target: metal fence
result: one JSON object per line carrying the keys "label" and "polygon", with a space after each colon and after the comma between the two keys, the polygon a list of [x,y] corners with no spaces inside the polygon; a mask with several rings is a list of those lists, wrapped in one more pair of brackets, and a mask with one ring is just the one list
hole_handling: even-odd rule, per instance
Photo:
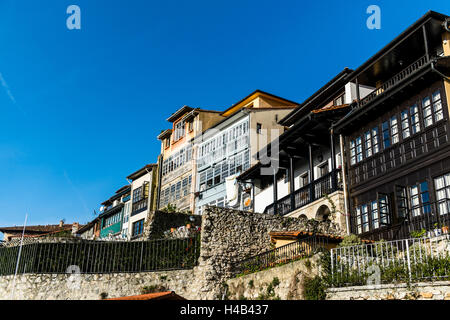
{"label": "metal fence", "polygon": [[[36,243],[23,245],[18,266],[18,273],[48,273],[53,274],[66,273],[70,266],[76,266],[80,273],[123,273],[170,270],[185,269],[193,268],[197,263],[200,252],[200,237],[180,239],[169,239],[133,242],[120,242],[86,241],[75,243]],[[0,275],[10,275],[15,273],[20,246],[2,246],[0,250]]]}
{"label": "metal fence", "polygon": [[247,274],[260,271],[265,269],[311,256],[316,253],[317,253],[320,248],[327,248],[328,242],[326,238],[311,236],[311,237],[294,242],[260,254],[251,257],[233,264],[232,269],[235,274]]}
{"label": "metal fence", "polygon": [[446,280],[450,279],[450,238],[448,234],[440,237],[413,239],[408,239],[384,242],[384,241],[371,244],[331,249],[331,262],[332,286],[337,287],[388,283],[415,282],[435,280]]}

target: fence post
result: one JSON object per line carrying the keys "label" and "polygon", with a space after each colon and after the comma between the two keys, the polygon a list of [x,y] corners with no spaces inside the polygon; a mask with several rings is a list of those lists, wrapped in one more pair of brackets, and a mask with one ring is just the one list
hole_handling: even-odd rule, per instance
{"label": "fence post", "polygon": [[408,239],[404,240],[406,244],[407,258],[408,272],[409,276],[409,280],[410,282],[412,281],[411,270],[411,262],[410,258],[409,243]]}

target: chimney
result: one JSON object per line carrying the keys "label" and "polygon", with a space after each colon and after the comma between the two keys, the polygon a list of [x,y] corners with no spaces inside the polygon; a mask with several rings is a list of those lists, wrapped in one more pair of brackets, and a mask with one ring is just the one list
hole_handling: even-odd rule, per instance
{"label": "chimney", "polygon": [[73,235],[76,234],[79,229],[79,223],[73,223],[72,226],[72,233]]}
{"label": "chimney", "polygon": [[64,221],[62,220],[60,220],[59,227],[62,228],[64,224]]}

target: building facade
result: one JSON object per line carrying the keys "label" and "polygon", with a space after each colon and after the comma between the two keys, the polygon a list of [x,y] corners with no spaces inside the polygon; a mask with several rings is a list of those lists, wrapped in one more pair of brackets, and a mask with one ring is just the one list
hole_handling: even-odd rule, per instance
{"label": "building facade", "polygon": [[365,97],[357,96],[357,101],[352,104],[350,113],[333,126],[335,131],[343,136],[346,152],[349,222],[350,232],[369,239],[396,239],[410,237],[416,232],[440,232],[441,228],[449,225],[450,191],[449,97],[450,93],[450,36],[448,26],[448,16],[433,12],[429,12],[351,74],[350,80],[360,85],[374,87],[373,91]]}
{"label": "building facade", "polygon": [[[284,117],[279,119],[279,124],[287,128],[279,138],[277,146],[269,144],[260,151],[264,154],[269,155],[270,164],[259,162],[238,177],[239,182],[251,184],[252,188],[252,210],[256,213],[263,213],[281,215],[292,217],[304,216],[310,219],[323,220],[332,217],[345,229],[346,227],[342,172],[342,159],[340,142],[330,129],[333,122],[337,121],[348,113],[351,102],[356,99],[355,84],[348,81],[349,76],[353,70],[345,69],[314,94]],[[363,94],[368,94],[369,88],[363,88]]]}
{"label": "building facade", "polygon": [[110,240],[123,239],[127,237],[123,234],[124,216],[127,207],[129,208],[131,186],[125,186],[116,191],[114,196],[102,203],[102,207],[100,209],[100,213],[98,217],[100,221],[100,227],[101,225],[99,236],[100,239],[106,239]]}
{"label": "building facade", "polygon": [[251,158],[251,154],[256,154],[260,148],[279,136],[284,129],[281,125],[277,124],[277,120],[287,115],[292,109],[296,107],[297,103],[257,90],[229,108],[222,113],[224,120],[204,132],[202,136],[194,140],[197,147],[197,159],[196,208],[195,214],[201,214],[205,205],[224,207],[237,208],[248,210],[251,206],[242,187],[237,182],[236,177],[249,168],[256,160]]}
{"label": "building facade", "polygon": [[158,208],[163,209],[171,206],[178,211],[188,211],[193,212],[195,208],[194,188],[196,179],[196,163],[193,156],[196,150],[193,140],[196,136],[223,119],[219,111],[206,110],[184,106],[178,110],[167,119],[172,124],[172,128],[164,131],[158,137],[161,142],[161,154],[159,158],[160,174],[160,187],[158,201]]}
{"label": "building facade", "polygon": [[157,175],[157,164],[149,164],[128,176],[127,179],[131,182],[130,209],[129,218],[127,219],[128,227],[128,240],[134,240],[141,239],[144,231],[144,225],[148,218],[149,212],[152,211],[155,205],[154,202],[156,198],[155,196],[157,192],[158,185],[156,177]]}

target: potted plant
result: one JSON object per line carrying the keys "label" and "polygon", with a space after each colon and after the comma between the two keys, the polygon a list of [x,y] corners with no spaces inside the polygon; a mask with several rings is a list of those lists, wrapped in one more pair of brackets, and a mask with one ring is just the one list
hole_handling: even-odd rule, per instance
{"label": "potted plant", "polygon": [[449,232],[449,226],[442,226],[441,230],[442,228],[442,233],[444,234],[448,234]]}
{"label": "potted plant", "polygon": [[440,230],[439,225],[440,224],[436,223],[434,225],[434,231],[433,229],[435,236],[440,236],[442,233],[441,228]]}

